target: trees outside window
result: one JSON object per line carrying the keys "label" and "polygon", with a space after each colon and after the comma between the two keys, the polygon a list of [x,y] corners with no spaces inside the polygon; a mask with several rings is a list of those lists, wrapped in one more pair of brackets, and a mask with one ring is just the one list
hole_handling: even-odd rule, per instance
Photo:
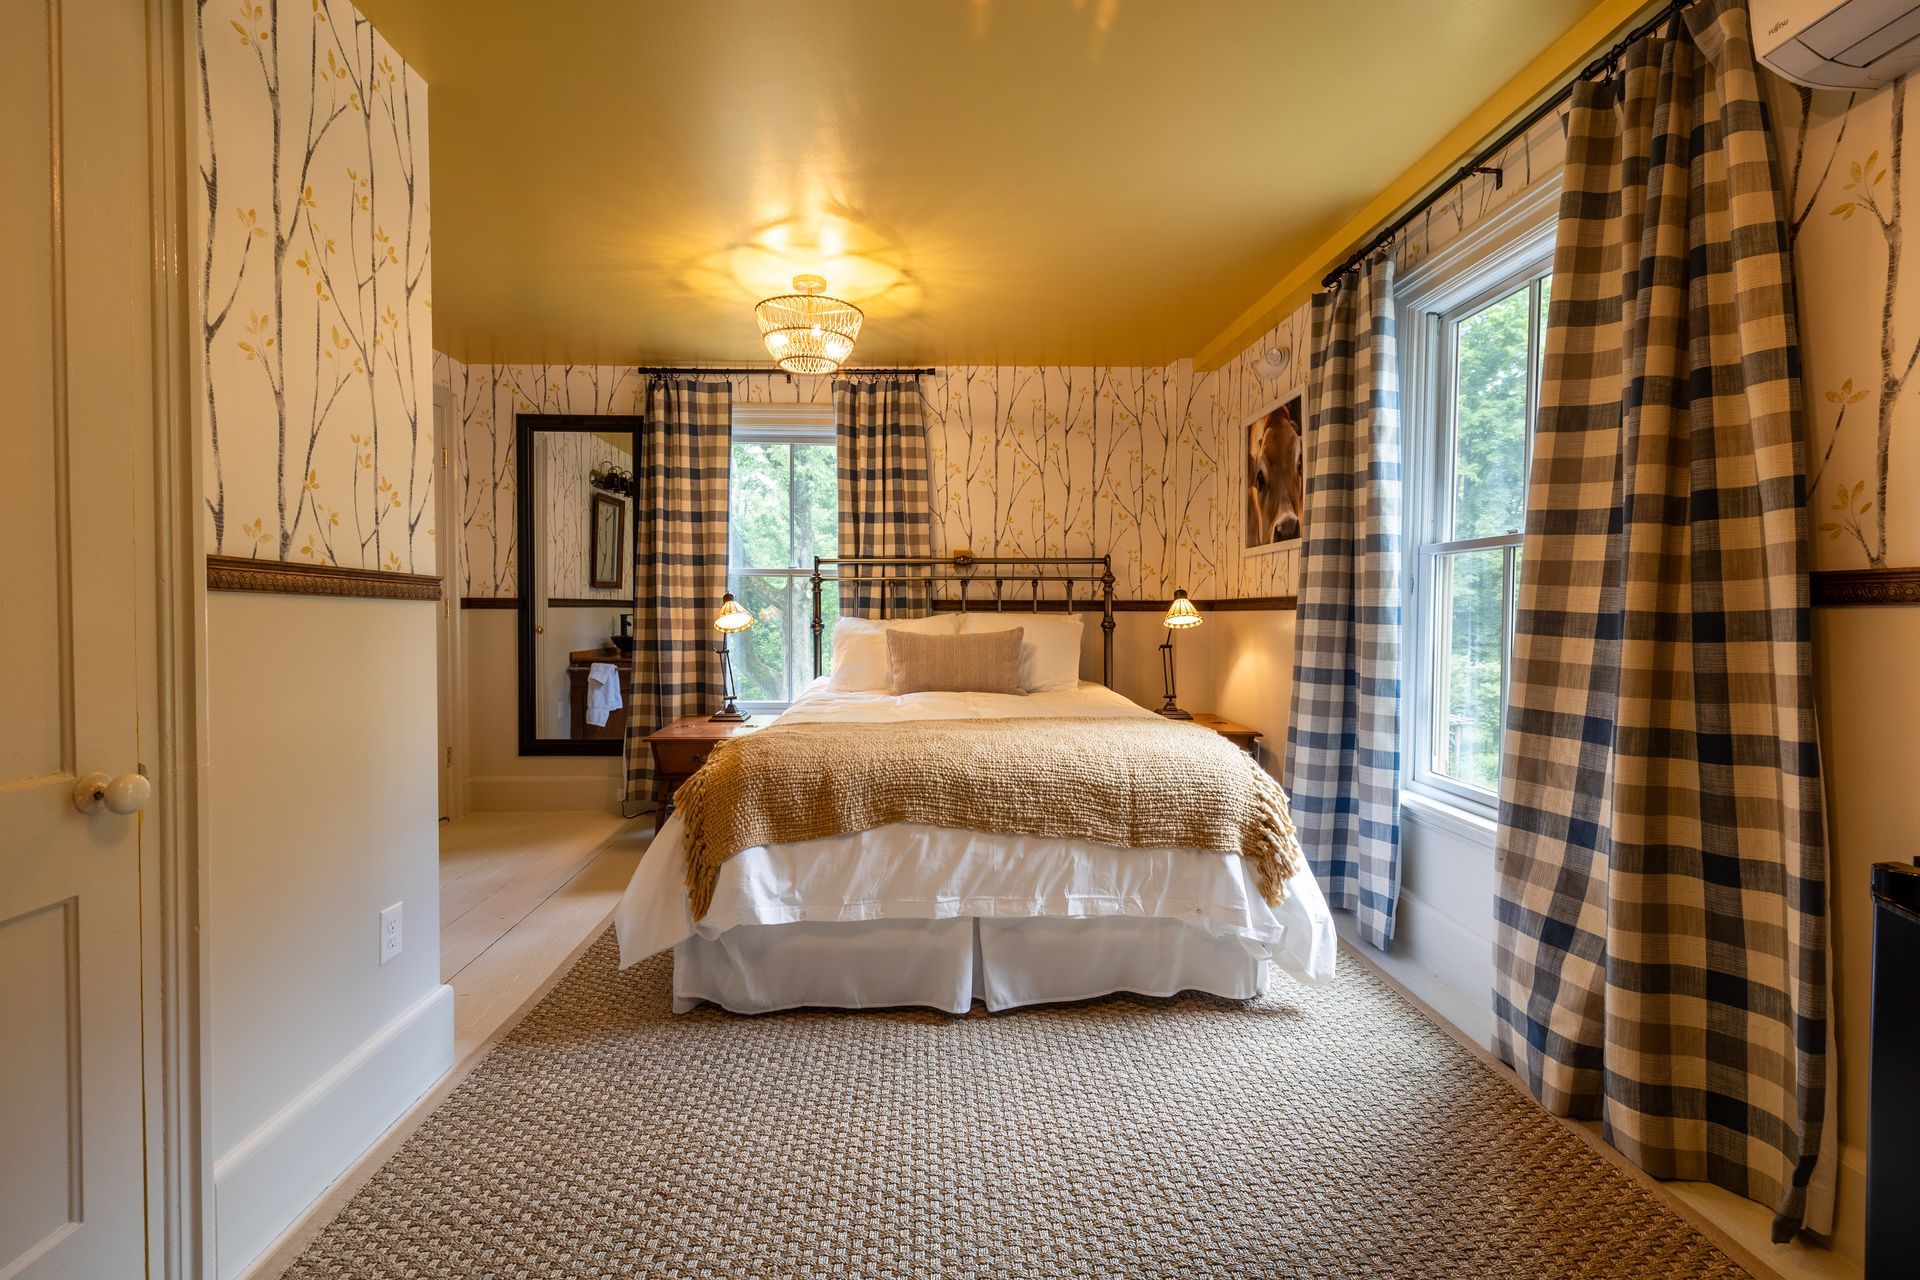
{"label": "trees outside window", "polygon": [[[814,557],[837,555],[838,491],[837,454],[830,420],[821,432],[755,438],[736,429],[731,454],[729,530],[729,588],[755,619],[755,626],[730,638],[740,702],[766,709],[788,705],[813,676],[811,578]],[[838,614],[838,587],[828,582],[823,592],[823,656],[830,659],[831,631]]]}
{"label": "trees outside window", "polygon": [[1433,447],[1423,450],[1425,498],[1417,522],[1414,592],[1423,643],[1415,685],[1414,778],[1486,807],[1496,802],[1532,430],[1536,415],[1551,276],[1543,271],[1502,281],[1452,310],[1431,316],[1434,412],[1422,416],[1434,429]]}

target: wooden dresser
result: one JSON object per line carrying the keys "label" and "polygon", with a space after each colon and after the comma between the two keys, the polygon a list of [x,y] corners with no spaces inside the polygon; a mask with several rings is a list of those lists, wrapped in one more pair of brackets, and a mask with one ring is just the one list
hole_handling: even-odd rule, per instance
{"label": "wooden dresser", "polygon": [[672,808],[671,798],[675,791],[703,765],[714,747],[730,738],[756,730],[772,722],[773,716],[756,716],[745,721],[717,722],[704,715],[681,718],[646,736],[652,754],[655,774],[656,824],[665,820]]}
{"label": "wooden dresser", "polygon": [[[572,651],[569,656],[570,708],[571,738],[579,740],[620,740],[624,738],[627,715],[626,703],[631,686],[632,658],[610,647],[596,650]],[[610,714],[604,727],[588,724],[586,715],[589,673],[593,665],[602,662],[614,664],[620,673],[623,706]]]}

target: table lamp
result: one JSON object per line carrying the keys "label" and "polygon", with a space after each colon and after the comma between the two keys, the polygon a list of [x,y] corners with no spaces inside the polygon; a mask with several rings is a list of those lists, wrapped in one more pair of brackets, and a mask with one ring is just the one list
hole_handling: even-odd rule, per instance
{"label": "table lamp", "polygon": [[1201,625],[1203,619],[1183,588],[1177,590],[1162,623],[1168,633],[1160,648],[1162,658],[1165,701],[1157,713],[1170,719],[1191,720],[1192,714],[1179,708],[1176,703],[1173,643],[1176,632]]}
{"label": "table lamp", "polygon": [[756,619],[729,592],[724,595],[721,608],[712,625],[722,636],[717,648],[722,659],[723,671],[723,704],[720,710],[708,718],[713,721],[738,722],[747,719],[736,706],[737,689],[733,676],[728,638],[751,627]]}

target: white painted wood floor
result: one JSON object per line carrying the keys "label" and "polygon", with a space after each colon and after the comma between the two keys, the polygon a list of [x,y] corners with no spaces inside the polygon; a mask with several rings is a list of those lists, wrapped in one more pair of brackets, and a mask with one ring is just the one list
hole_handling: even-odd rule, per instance
{"label": "white painted wood floor", "polygon": [[610,915],[652,837],[651,815],[631,822],[606,813],[476,813],[442,827],[440,867],[442,980],[454,988],[456,1001],[455,1062],[461,1063],[488,1039]]}

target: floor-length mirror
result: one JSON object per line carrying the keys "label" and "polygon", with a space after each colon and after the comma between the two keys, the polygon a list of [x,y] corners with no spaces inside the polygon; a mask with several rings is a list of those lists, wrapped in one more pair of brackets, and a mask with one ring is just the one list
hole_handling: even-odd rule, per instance
{"label": "floor-length mirror", "polygon": [[634,468],[640,419],[634,417],[521,414],[518,419],[517,497],[523,536],[519,558],[521,754],[616,754],[624,735],[633,651]]}

